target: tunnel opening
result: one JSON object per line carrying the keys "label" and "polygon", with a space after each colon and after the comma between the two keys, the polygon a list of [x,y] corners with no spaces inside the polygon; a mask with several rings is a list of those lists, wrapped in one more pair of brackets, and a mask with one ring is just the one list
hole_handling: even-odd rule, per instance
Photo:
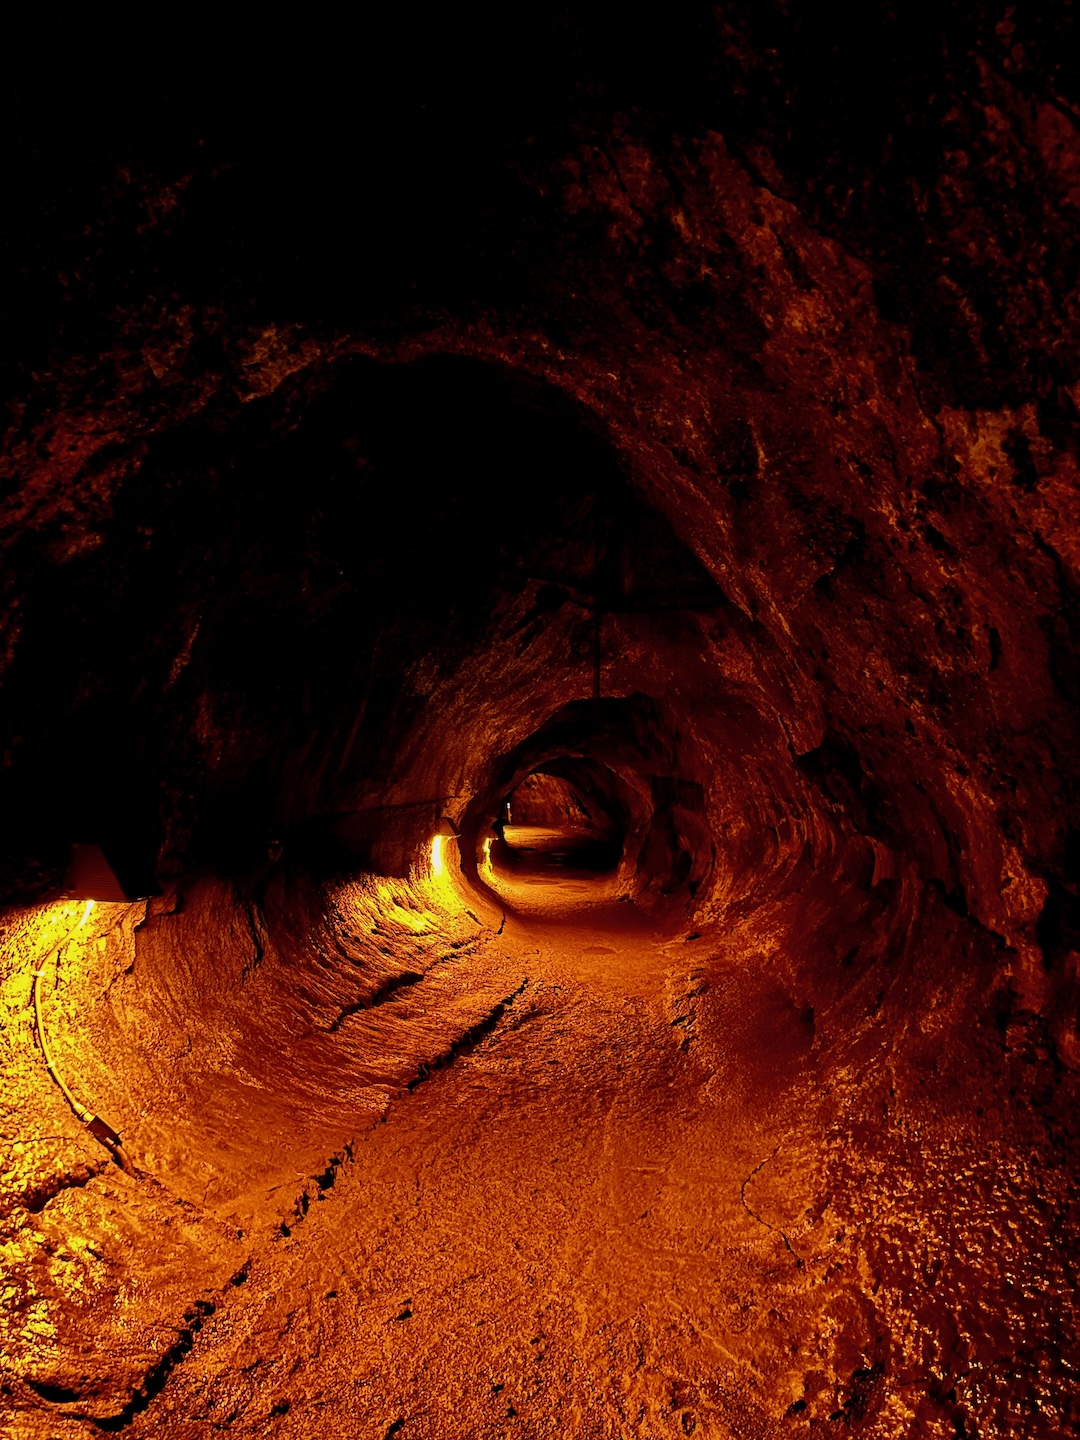
{"label": "tunnel opening", "polygon": [[511,910],[534,921],[561,920],[579,909],[592,909],[595,924],[604,912],[612,923],[622,925],[632,910],[641,922],[664,925],[685,918],[715,876],[715,856],[706,818],[704,758],[680,731],[677,716],[641,691],[566,703],[507,754],[494,759],[462,816],[461,856],[464,876]]}
{"label": "tunnel opening", "polygon": [[615,775],[604,767],[568,757],[547,762],[524,777],[502,801],[503,815],[493,824],[494,842],[488,849],[494,869],[519,874],[543,874],[551,870],[571,871],[579,875],[604,875],[615,869],[622,858],[625,834]]}

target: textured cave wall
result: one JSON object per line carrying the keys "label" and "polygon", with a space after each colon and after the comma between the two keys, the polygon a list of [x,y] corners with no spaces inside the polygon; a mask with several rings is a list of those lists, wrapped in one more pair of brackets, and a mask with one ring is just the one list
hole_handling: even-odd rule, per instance
{"label": "textured cave wall", "polygon": [[[394,75],[331,154],[311,154],[308,129],[290,118],[254,142],[226,109],[211,109],[194,141],[177,92],[167,92],[144,139],[127,133],[124,100],[101,108],[81,146],[63,114],[52,130],[37,106],[17,110],[27,144],[9,246],[9,368],[12,372],[9,654],[17,665],[27,590],[55,596],[51,565],[68,575],[118,532],[124,508],[143,471],[147,449],[179,468],[189,426],[225,430],[261,396],[351,350],[393,356],[452,351],[509,363],[579,399],[602,426],[645,500],[660,507],[703,558],[804,720],[795,751],[852,746],[867,777],[884,778],[941,882],[1028,954],[1050,880],[1055,915],[1064,926],[1069,739],[1072,354],[1070,264],[1075,180],[1068,79],[1052,12],[1021,34],[1013,17],[952,17],[936,28],[871,16],[851,33],[767,12],[665,30],[655,60],[632,29],[604,63],[597,33],[537,37],[547,61],[513,82],[523,95],[495,127],[483,101],[442,109],[443,140],[424,117],[399,130],[413,91],[376,121]],[[383,182],[400,207],[378,227],[370,225],[366,197],[324,184],[353,153],[358,177]],[[27,744],[34,701],[27,699],[7,743]],[[190,630],[177,614],[170,649],[180,665]],[[370,133],[398,136],[392,153],[367,142]],[[871,650],[877,673],[868,699],[862,673]],[[167,563],[147,537],[144,564]]]}
{"label": "textured cave wall", "polygon": [[[735,1362],[755,1373],[745,1434],[812,1422],[877,1433],[1054,1434],[1069,1423],[1068,1334],[1078,982],[1076,305],[1077,97],[1067,11],[948,7],[932,25],[873,8],[844,32],[803,15],[747,5],[641,32],[574,20],[540,28],[536,67],[500,79],[423,60],[319,110],[247,124],[248,82],[193,121],[178,90],[167,90],[136,137],[118,100],[75,136],[17,95],[16,219],[7,230],[3,768],[14,1101],[4,1136],[23,1145],[26,1113],[64,1144],[18,1154],[5,1207],[19,1253],[17,1321],[47,1288],[30,1220],[84,1192],[104,1234],[121,1214],[154,1235],[174,1196],[188,1208],[154,1315],[131,1309],[146,1333],[94,1394],[62,1358],[36,1382],[73,1414],[122,1415],[184,1321],[188,1332],[250,1256],[242,1234],[293,1223],[356,1130],[512,1003],[491,896],[454,909],[418,873],[440,816],[462,829],[465,871],[505,789],[549,755],[542,726],[577,705],[557,750],[621,765],[642,806],[640,900],[681,944],[703,945],[672,1005],[694,1067],[741,1106],[728,1138],[746,1164],[741,1203],[775,1249],[749,1269]],[[98,922],[96,961],[68,982],[73,1050],[161,1189],[126,1207],[89,1141],[73,1168],[62,1106],[34,1090],[25,988],[37,904],[56,896],[67,841],[107,840],[164,880],[164,898]],[[590,713],[598,659],[603,698],[648,697],[655,719],[628,738]],[[736,1426],[746,1397],[735,1383],[669,1409]],[[814,1358],[792,1357],[764,1314],[779,1314]],[[266,1053],[278,1055],[281,1084],[251,1098]],[[693,1158],[720,1197],[725,1160]]]}

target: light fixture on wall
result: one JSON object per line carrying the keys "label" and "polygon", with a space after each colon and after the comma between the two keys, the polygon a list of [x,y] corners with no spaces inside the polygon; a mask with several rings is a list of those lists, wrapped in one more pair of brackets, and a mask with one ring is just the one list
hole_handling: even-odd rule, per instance
{"label": "light fixture on wall", "polygon": [[447,842],[456,839],[459,833],[451,821],[444,817],[440,817],[432,840],[430,853],[432,874],[436,878],[440,878],[445,874],[446,864],[446,850]]}

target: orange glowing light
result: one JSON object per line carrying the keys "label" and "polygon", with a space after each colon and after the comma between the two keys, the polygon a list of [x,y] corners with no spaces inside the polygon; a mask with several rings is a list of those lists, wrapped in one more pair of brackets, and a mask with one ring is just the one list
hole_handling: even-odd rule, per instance
{"label": "orange glowing light", "polygon": [[432,838],[431,851],[431,859],[432,871],[435,877],[442,877],[445,871],[444,846],[445,837],[441,834],[437,834]]}

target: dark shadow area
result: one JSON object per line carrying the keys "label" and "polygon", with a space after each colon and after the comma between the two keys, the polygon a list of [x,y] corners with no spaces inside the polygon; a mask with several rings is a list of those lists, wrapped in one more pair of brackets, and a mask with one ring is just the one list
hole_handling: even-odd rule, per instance
{"label": "dark shadow area", "polygon": [[0,737],[9,759],[0,778],[6,892],[31,894],[57,882],[71,840],[99,843],[128,872],[173,875],[205,867],[236,876],[283,862],[329,874],[365,868],[404,874],[447,797],[437,764],[405,794],[387,794],[401,751],[439,687],[508,632],[519,654],[553,626],[581,692],[592,688],[597,616],[723,605],[722,595],[665,520],[635,496],[611,447],[578,407],[556,391],[491,365],[441,356],[397,366],[355,356],[282,385],[272,396],[242,407],[221,401],[153,441],[90,544],[66,559],[63,585],[27,551],[12,558],[28,590],[19,646],[7,675]]}

